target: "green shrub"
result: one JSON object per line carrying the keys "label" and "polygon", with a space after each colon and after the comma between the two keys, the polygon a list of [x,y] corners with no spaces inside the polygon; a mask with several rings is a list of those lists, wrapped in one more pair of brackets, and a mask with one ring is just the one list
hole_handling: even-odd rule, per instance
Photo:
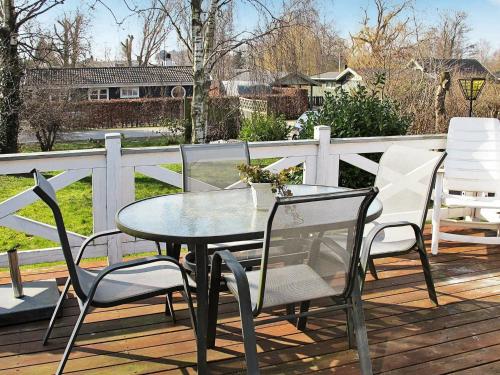
{"label": "green shrub", "polygon": [[273,114],[268,116],[266,115],[253,113],[251,117],[243,120],[239,136],[240,139],[247,141],[269,141],[286,140],[292,128],[287,124],[284,115],[277,116]]}
{"label": "green shrub", "polygon": [[[363,86],[359,86],[349,92],[339,87],[333,94],[326,94],[324,104],[319,112],[310,116],[299,133],[299,139],[308,139],[313,138],[314,125],[327,125],[331,127],[332,138],[365,137],[405,135],[412,121],[412,117],[402,112],[399,104],[388,98],[381,98],[381,89],[384,83],[383,77],[378,77],[371,90]],[[341,163],[339,185],[355,188],[373,185],[374,177],[370,174],[345,163]],[[363,155],[377,162],[380,156],[376,154],[365,154]]]}

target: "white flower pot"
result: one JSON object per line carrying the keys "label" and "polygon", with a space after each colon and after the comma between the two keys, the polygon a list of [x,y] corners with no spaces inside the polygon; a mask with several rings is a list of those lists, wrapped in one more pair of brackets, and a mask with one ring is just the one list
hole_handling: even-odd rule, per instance
{"label": "white flower pot", "polygon": [[254,206],[257,210],[269,210],[275,202],[275,195],[272,191],[272,183],[250,183],[251,187]]}

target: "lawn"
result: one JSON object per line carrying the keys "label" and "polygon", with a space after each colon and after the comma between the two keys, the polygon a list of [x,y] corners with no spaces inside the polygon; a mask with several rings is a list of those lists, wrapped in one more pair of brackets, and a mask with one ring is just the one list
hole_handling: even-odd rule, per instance
{"label": "lawn", "polygon": [[[57,196],[65,221],[68,230],[84,235],[90,235],[93,231],[91,177],[87,177],[57,192]],[[0,226],[0,253],[15,248],[22,250],[36,249],[59,246],[55,243],[39,237],[29,235]],[[169,194],[179,192],[179,188],[163,183],[140,174],[136,174],[136,199],[140,199],[161,194]],[[33,178],[29,175],[9,175],[0,177],[0,202],[13,196],[33,186]],[[19,215],[49,224],[54,224],[50,209],[39,201],[18,211]],[[172,139],[162,138],[126,139],[122,140],[123,147],[140,147],[172,145]],[[81,141],[77,142],[56,143],[55,150],[87,149],[104,147],[104,141]],[[21,146],[21,152],[36,152],[40,150],[37,144],[30,144]],[[173,164],[166,167],[177,172],[181,172],[181,166]],[[44,173],[44,176],[50,177],[55,175],[59,172]]]}
{"label": "lawn", "polygon": [[[91,177],[87,177],[57,192],[57,196],[65,221],[68,230],[84,235],[90,235],[93,231]],[[59,246],[55,243],[39,237],[29,235],[0,226],[0,253],[15,248],[22,250],[38,249]],[[140,174],[136,174],[136,200],[162,194],[168,194],[180,192],[179,188],[158,181]],[[33,186],[33,178],[29,175],[10,175],[8,176],[0,176],[0,202],[5,200]],[[50,209],[39,201],[18,211],[19,215],[49,224],[54,224]],[[163,138],[150,138],[152,139],[128,140],[122,140],[123,147],[134,147],[163,146],[173,144],[170,140]],[[56,144],[58,150],[82,149],[99,147],[100,142],[76,142]],[[171,164],[163,166],[177,172],[181,172],[181,164]],[[31,152],[40,151],[33,144],[22,148],[23,152]],[[277,159],[254,160],[255,162],[266,166]],[[43,174],[48,177],[55,176],[59,172],[52,172]]]}
{"label": "lawn", "polygon": [[[92,215],[92,200],[91,177],[87,177],[57,192],[57,196],[65,221],[68,230],[85,235],[91,235],[93,226]],[[0,226],[0,253],[16,247],[21,250],[34,249],[59,246],[57,244],[43,238],[32,236]],[[136,199],[140,199],[161,194],[169,194],[179,192],[179,188],[163,183],[140,174],[136,174]],[[0,176],[0,202],[30,188],[33,184],[33,178],[29,176]],[[19,211],[19,215],[50,224],[54,224],[50,209],[39,201]],[[180,165],[170,165],[170,169],[180,171]],[[58,173],[46,173],[47,178]]]}

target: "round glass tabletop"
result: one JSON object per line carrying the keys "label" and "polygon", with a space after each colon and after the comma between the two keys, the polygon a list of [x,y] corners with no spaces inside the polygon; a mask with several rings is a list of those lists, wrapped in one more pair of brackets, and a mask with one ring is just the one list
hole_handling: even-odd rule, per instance
{"label": "round glass tabletop", "polygon": [[[247,188],[242,189],[220,190],[207,192],[178,194],[159,196],[138,201],[125,206],[117,213],[116,218],[117,227],[125,233],[139,238],[161,242],[196,243],[215,243],[219,242],[245,240],[262,238],[267,223],[268,215],[268,210],[256,210],[253,205],[251,189]],[[289,185],[294,196],[344,191],[344,188],[310,185]],[[375,220],[382,213],[382,205],[380,201],[375,199],[369,208],[367,215],[367,222]]]}

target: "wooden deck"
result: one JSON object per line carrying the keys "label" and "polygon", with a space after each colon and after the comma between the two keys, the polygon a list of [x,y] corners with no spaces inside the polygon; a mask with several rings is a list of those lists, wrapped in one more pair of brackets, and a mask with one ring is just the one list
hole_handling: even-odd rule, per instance
{"label": "wooden deck", "polygon": [[[471,374],[500,374],[500,251],[500,247],[443,243],[438,256],[430,257],[440,305],[435,308],[428,298],[419,262],[416,256],[384,259],[376,262],[381,280],[373,281],[370,277],[363,297],[374,372],[386,374],[421,374],[430,375],[450,373]],[[152,373],[185,374],[195,373],[195,344],[186,309],[180,298],[176,298],[177,324],[173,325],[163,313],[163,299],[156,298],[112,309],[96,309],[88,316],[66,368],[66,373],[91,374],[148,374]],[[345,317],[341,314],[329,314],[310,319],[306,332],[299,332],[287,321],[257,327],[262,373],[271,374],[339,373],[343,375],[359,373],[356,351],[348,349],[345,334]],[[41,346],[41,340],[47,321],[0,328],[0,374],[49,374],[54,372],[78,313],[78,308],[74,297],[65,302],[64,316],[58,320],[48,347]],[[236,305],[228,295],[221,298],[218,349],[209,351],[211,373],[230,373],[244,371],[245,367]],[[56,277],[61,284],[67,275],[63,267],[24,272],[24,281]],[[9,283],[10,279],[6,273],[0,275],[0,283]]]}

